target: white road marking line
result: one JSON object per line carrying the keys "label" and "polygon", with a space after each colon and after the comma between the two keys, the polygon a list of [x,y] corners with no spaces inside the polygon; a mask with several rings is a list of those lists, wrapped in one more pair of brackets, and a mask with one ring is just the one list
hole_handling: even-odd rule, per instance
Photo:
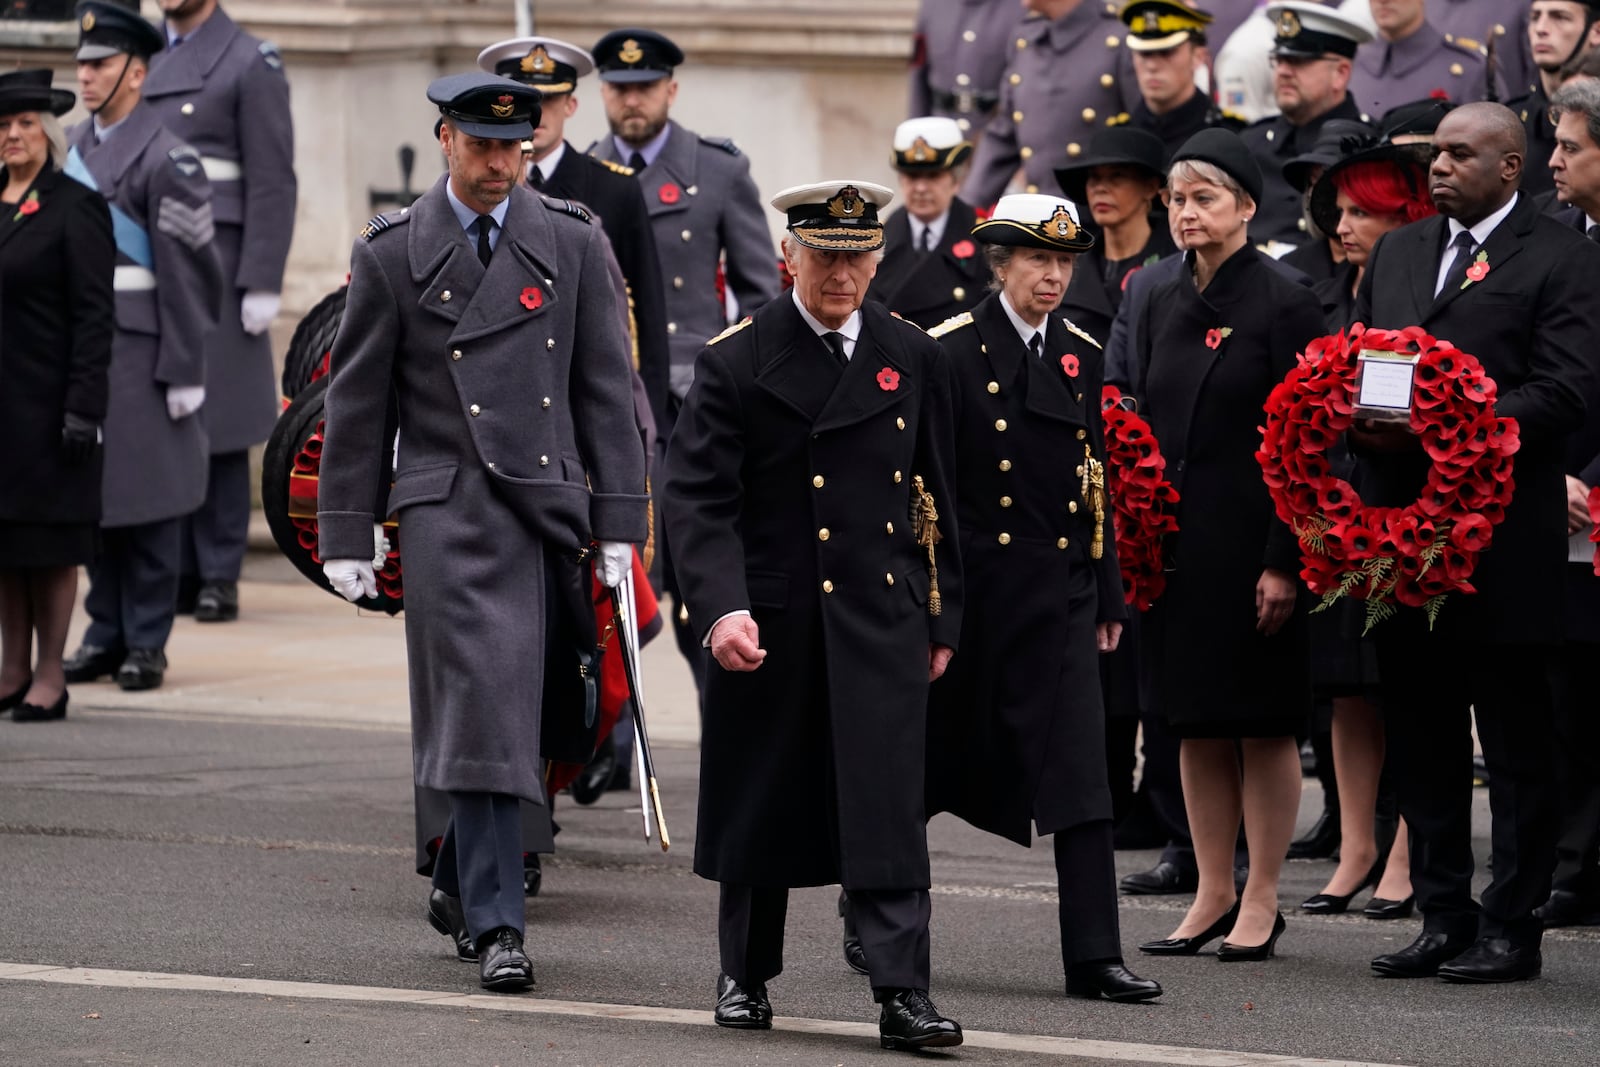
{"label": "white road marking line", "polygon": [[[89,987],[159,991],[182,991],[337,1001],[401,1004],[529,1014],[541,1014],[706,1027],[715,1025],[709,1011],[605,1003],[544,1000],[526,996],[503,996],[410,989],[219,977],[176,973],[145,972],[0,962],[0,979]],[[966,1030],[965,1047],[1129,1063],[1200,1067],[1391,1067],[1397,1065],[1087,1039]],[[779,1016],[774,1022],[775,1030],[871,1040],[878,1035],[875,1024]]]}

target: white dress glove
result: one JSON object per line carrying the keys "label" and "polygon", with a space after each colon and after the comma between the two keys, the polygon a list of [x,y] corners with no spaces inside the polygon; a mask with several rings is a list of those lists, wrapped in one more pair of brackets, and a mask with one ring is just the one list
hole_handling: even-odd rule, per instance
{"label": "white dress glove", "polygon": [[166,402],[169,418],[173,421],[178,421],[197,412],[203,404],[206,396],[205,386],[168,386],[166,392]]}
{"label": "white dress glove", "polygon": [[281,307],[281,296],[277,293],[262,291],[247,291],[241,301],[241,324],[245,333],[251,336],[259,335],[268,329],[277,316]]}
{"label": "white dress glove", "polygon": [[365,559],[337,559],[325,561],[323,565],[324,572],[334,590],[353,603],[365,597],[369,598],[377,596],[377,583],[372,561]]}
{"label": "white dress glove", "polygon": [[632,545],[627,543],[601,542],[599,546],[599,554],[595,561],[596,574],[603,585],[609,588],[616,588],[631,570],[633,555]]}
{"label": "white dress glove", "polygon": [[375,523],[373,528],[374,536],[374,553],[372,564],[375,571],[382,569],[386,562],[387,556],[393,546],[386,535],[384,525]]}

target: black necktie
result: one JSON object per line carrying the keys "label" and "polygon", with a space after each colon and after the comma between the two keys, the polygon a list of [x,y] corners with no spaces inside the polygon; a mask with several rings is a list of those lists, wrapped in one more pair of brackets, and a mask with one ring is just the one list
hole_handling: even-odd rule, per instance
{"label": "black necktie", "polygon": [[921,232],[919,250],[925,253],[931,250],[933,246],[931,230],[931,227],[924,226]]}
{"label": "black necktie", "polygon": [[490,237],[493,220],[490,215],[480,215],[478,222],[478,230],[477,253],[480,260],[486,268],[489,264],[492,253]]}
{"label": "black necktie", "polygon": [[830,331],[822,334],[822,339],[836,359],[841,367],[846,366],[848,362],[844,346],[845,338],[840,332]]}
{"label": "black necktie", "polygon": [[1589,239],[1600,244],[1600,224],[1592,224],[1588,226],[1586,233]]}
{"label": "black necktie", "polygon": [[530,186],[536,189],[543,189],[546,179],[541,169],[537,164],[533,164],[530,171],[529,180]]}
{"label": "black necktie", "polygon": [[1037,359],[1042,359],[1042,333],[1035,333],[1029,341],[1028,346],[1031,355]]}
{"label": "black necktie", "polygon": [[647,165],[646,161],[640,152],[634,151],[629,158],[628,165],[634,171],[636,175],[641,173],[645,170]]}
{"label": "black necktie", "polygon": [[1466,280],[1466,272],[1472,260],[1474,241],[1470,231],[1462,230],[1450,245],[1456,250],[1455,255],[1444,282],[1437,295],[1440,296],[1459,289]]}

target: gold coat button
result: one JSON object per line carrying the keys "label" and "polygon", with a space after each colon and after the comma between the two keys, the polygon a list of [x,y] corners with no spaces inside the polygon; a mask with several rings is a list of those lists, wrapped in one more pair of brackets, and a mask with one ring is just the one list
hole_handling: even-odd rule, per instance
{"label": "gold coat button", "polygon": [[552,401],[550,397],[543,397],[541,403],[541,407],[544,409],[550,409]]}
{"label": "gold coat button", "polygon": [[1464,73],[1464,69],[1462,65],[1458,63],[1452,63],[1449,69],[1450,75],[1459,76]]}
{"label": "gold coat button", "polygon": [[969,29],[963,32],[962,37],[963,41],[968,42],[974,42],[976,39],[976,35],[975,31]]}
{"label": "gold coat button", "polygon": [[886,584],[889,586],[893,586],[895,583],[894,575],[891,573],[886,573]]}
{"label": "gold coat button", "polygon": [[194,114],[195,110],[195,105],[191,102],[183,104],[181,108],[181,113],[186,116],[190,116]]}
{"label": "gold coat button", "polygon": [[1030,194],[1037,194],[1039,190],[1038,185],[1031,183],[1026,186],[1026,192]]}
{"label": "gold coat button", "polygon": [[831,536],[831,531],[825,527],[818,530],[818,540],[826,542]]}
{"label": "gold coat button", "polygon": [[684,242],[688,242],[692,239],[692,234],[690,230],[686,229],[681,232],[681,240]]}
{"label": "gold coat button", "polygon": [[901,417],[896,417],[896,423],[897,429],[903,431],[905,428],[905,420]]}
{"label": "gold coat button", "polygon": [[1087,435],[1086,430],[1080,428],[1076,433],[1076,439],[1080,441],[1085,440]]}
{"label": "gold coat button", "polygon": [[1023,160],[1031,159],[1033,152],[1032,146],[1021,146],[1019,154]]}
{"label": "gold coat button", "polygon": [[1084,122],[1089,123],[1095,122],[1096,114],[1094,108],[1084,108],[1081,114]]}
{"label": "gold coat button", "polygon": [[673,322],[669,322],[667,325],[667,332],[671,335],[675,335],[677,331],[677,325]]}
{"label": "gold coat button", "polygon": [[1014,110],[1012,114],[1012,119],[1014,123],[1020,123],[1023,121],[1024,113],[1020,110]]}
{"label": "gold coat button", "polygon": [[1082,402],[1084,398],[1084,393],[1080,392],[1076,395],[1076,399],[1080,402]]}
{"label": "gold coat button", "polygon": [[957,121],[958,127],[964,132],[970,131],[971,123],[967,118],[962,118]]}
{"label": "gold coat button", "polygon": [[539,458],[539,465],[541,468],[549,466],[549,459],[547,455],[541,455]]}
{"label": "gold coat button", "polygon": [[1504,36],[1506,32],[1506,27],[1502,24],[1495,24],[1493,29],[1496,36]]}
{"label": "gold coat button", "polygon": [[673,277],[673,288],[680,291],[684,285],[684,281],[682,277]]}
{"label": "gold coat button", "polygon": [[1066,537],[1062,537],[1057,540],[1057,545],[1058,549],[1065,549],[1069,546],[1069,542]]}
{"label": "gold coat button", "polygon": [[1082,151],[1081,147],[1077,142],[1067,144],[1067,154],[1072,157],[1076,157],[1080,155]]}
{"label": "gold coat button", "polygon": [[1069,513],[1076,514],[1078,510],[1078,505],[1076,501],[1069,501]]}
{"label": "gold coat button", "polygon": [[893,482],[899,485],[902,481],[902,471],[896,470],[893,475]]}
{"label": "gold coat button", "polygon": [[452,294],[450,290],[444,290],[440,296],[441,302],[448,302],[452,299]]}
{"label": "gold coat button", "polygon": [[1106,48],[1117,48],[1121,42],[1119,36],[1111,35],[1106,38]]}
{"label": "gold coat button", "polygon": [[831,593],[834,589],[834,584],[829,580],[824,580],[822,584],[822,589],[824,593]]}
{"label": "gold coat button", "polygon": [[1001,508],[1008,508],[1012,506],[1013,501],[1011,497],[1007,496],[1002,496],[999,501]]}
{"label": "gold coat button", "polygon": [[1009,472],[1012,468],[1012,462],[1008,459],[1003,459],[999,461],[999,470],[1002,472]]}
{"label": "gold coat button", "polygon": [[989,394],[994,395],[998,394],[1000,388],[998,382],[994,381],[989,381],[986,386],[986,389]]}
{"label": "gold coat button", "polygon": [[998,535],[998,543],[1003,546],[1008,545],[1011,541],[1011,536],[1007,532],[1003,532]]}
{"label": "gold coat button", "polygon": [[1021,84],[1022,80],[1020,73],[1012,73],[1009,78],[1010,84],[1014,86]]}
{"label": "gold coat button", "polygon": [[475,417],[481,414],[481,410],[480,405],[472,404],[469,408],[470,414]]}
{"label": "gold coat button", "polygon": [[826,482],[822,475],[817,475],[812,478],[812,483],[815,488],[822,488]]}
{"label": "gold coat button", "polygon": [[1084,466],[1080,464],[1075,469],[1075,475],[1081,478],[1084,473]]}
{"label": "gold coat button", "polygon": [[892,522],[886,522],[886,534],[892,535],[894,531],[894,526]]}
{"label": "gold coat button", "polygon": [[1003,419],[996,420],[994,425],[996,430],[1002,432],[1006,431],[1008,427],[1007,421]]}
{"label": "gold coat button", "polygon": [[554,338],[547,338],[547,350],[554,350],[556,347],[556,342]]}
{"label": "gold coat button", "polygon": [[458,349],[456,349],[451,352],[451,359],[458,362],[462,357],[463,353]]}
{"label": "gold coat button", "polygon": [[966,293],[965,288],[957,286],[952,291],[952,295],[955,300],[959,301],[965,299]]}
{"label": "gold coat button", "polygon": [[1099,80],[1102,87],[1109,88],[1115,84],[1115,77],[1110,73],[1106,73],[1101,75]]}
{"label": "gold coat button", "polygon": [[956,79],[957,84],[964,87],[970,84],[971,80],[969,75],[963,73],[958,75]]}
{"label": "gold coat button", "polygon": [[1269,142],[1275,140],[1275,131],[1270,129],[1266,131],[1265,136]]}

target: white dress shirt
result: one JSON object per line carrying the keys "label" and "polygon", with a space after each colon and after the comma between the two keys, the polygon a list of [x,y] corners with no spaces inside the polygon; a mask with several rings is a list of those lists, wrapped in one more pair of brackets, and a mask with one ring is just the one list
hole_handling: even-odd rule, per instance
{"label": "white dress shirt", "polygon": [[[1454,219],[1447,219],[1448,237],[1436,277],[1434,296],[1440,295],[1447,275],[1452,267],[1458,251],[1453,244],[1459,234],[1469,229]],[[1520,193],[1514,193],[1513,197],[1500,209],[1470,228],[1474,246],[1473,258],[1495,228],[1510,214],[1520,197]]]}

